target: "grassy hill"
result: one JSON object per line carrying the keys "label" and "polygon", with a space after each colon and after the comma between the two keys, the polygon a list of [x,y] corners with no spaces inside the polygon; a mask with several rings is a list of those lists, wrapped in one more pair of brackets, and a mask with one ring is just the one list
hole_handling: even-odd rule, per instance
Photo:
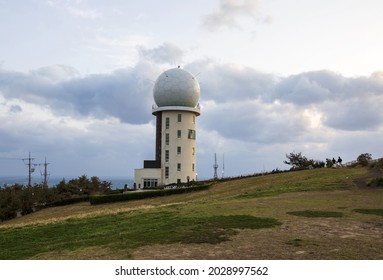
{"label": "grassy hill", "polygon": [[133,201],[99,205],[91,205],[86,202],[47,209],[0,224],[0,259],[383,259],[383,187],[368,187],[368,182],[381,177],[381,171],[363,168],[341,168],[339,169],[318,169],[247,178],[217,183],[205,191]]}

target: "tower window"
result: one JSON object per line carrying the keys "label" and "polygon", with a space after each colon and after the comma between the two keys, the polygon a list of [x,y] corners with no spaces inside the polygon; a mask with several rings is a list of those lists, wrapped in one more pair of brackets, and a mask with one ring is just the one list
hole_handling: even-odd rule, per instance
{"label": "tower window", "polygon": [[166,133],[165,136],[165,144],[168,145],[169,145],[169,133]]}
{"label": "tower window", "polygon": [[195,155],[195,147],[192,147],[192,155]]}
{"label": "tower window", "polygon": [[181,163],[177,163],[177,171],[181,171]]}
{"label": "tower window", "polygon": [[195,170],[195,164],[193,162],[192,167],[192,172],[196,171]]}
{"label": "tower window", "polygon": [[165,162],[169,162],[169,150],[165,150]]}
{"label": "tower window", "polygon": [[169,167],[165,167],[165,178],[168,179],[169,177]]}
{"label": "tower window", "polygon": [[177,136],[179,140],[181,137],[181,130],[177,130]]}
{"label": "tower window", "polygon": [[177,155],[180,155],[181,153],[181,146],[177,146]]}
{"label": "tower window", "polygon": [[192,139],[195,140],[196,138],[196,131],[191,129],[189,129],[188,132],[188,139]]}
{"label": "tower window", "polygon": [[177,117],[177,121],[180,122],[182,121],[182,114],[178,114]]}
{"label": "tower window", "polygon": [[194,124],[195,122],[195,116],[193,114],[193,120],[192,118]]}
{"label": "tower window", "polygon": [[168,117],[166,117],[165,122],[165,128],[168,129],[169,129],[170,125],[170,118]]}

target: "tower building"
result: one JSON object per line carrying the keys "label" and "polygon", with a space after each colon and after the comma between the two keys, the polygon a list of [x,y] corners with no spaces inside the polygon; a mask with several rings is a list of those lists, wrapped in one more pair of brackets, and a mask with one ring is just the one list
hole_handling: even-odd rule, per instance
{"label": "tower building", "polygon": [[135,169],[135,184],[137,188],[152,187],[174,183],[187,182],[196,180],[196,119],[200,114],[199,102],[200,90],[199,83],[192,74],[178,67],[167,70],[158,77],[153,88],[153,95],[155,103],[152,108],[152,113],[156,118],[155,160],[145,160],[143,168],[139,169]]}

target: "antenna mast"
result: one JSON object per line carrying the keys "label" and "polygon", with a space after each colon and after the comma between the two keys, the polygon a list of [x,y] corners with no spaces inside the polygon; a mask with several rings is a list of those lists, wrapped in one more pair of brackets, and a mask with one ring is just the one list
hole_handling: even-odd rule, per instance
{"label": "antenna mast", "polygon": [[42,173],[43,179],[43,187],[48,187],[48,179],[49,173],[47,171],[47,166],[50,164],[46,162],[46,156],[45,158],[45,162],[41,165],[44,165],[44,172]]}
{"label": "antenna mast", "polygon": [[31,162],[35,159],[33,158],[31,158],[31,154],[29,151],[29,157],[27,158],[21,159],[24,161],[29,161],[25,164],[28,165],[28,187],[31,187],[31,176],[32,174],[35,170],[35,164],[34,164]]}
{"label": "antenna mast", "polygon": [[222,171],[222,178],[224,178],[225,168],[224,158],[224,154],[223,153],[223,158]]}
{"label": "antenna mast", "polygon": [[218,179],[217,171],[218,167],[216,153],[215,154],[215,162],[213,166],[214,170],[214,179]]}

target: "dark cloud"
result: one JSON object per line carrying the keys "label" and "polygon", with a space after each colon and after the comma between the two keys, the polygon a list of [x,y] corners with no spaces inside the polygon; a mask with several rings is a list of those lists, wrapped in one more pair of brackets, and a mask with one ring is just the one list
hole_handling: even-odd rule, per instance
{"label": "dark cloud", "polygon": [[[328,157],[340,147],[357,148],[352,142],[353,137],[358,137],[358,145],[363,142],[364,137],[380,138],[383,125],[383,113],[380,107],[383,102],[383,73],[377,72],[368,77],[346,77],[330,71],[314,71],[283,77],[261,72],[252,68],[229,64],[223,64],[207,59],[185,65],[185,69],[196,75],[201,87],[201,115],[198,119],[198,148],[201,159],[207,161],[200,166],[210,166],[211,150],[218,149],[227,152],[235,163],[230,163],[238,170],[248,170],[239,162],[249,148],[253,150],[246,164],[254,163],[253,157],[257,157],[270,167],[275,168],[265,154],[271,154],[282,162],[285,154],[293,150],[307,152],[309,156]],[[98,74],[82,77],[71,67],[58,66],[46,67],[27,73],[23,73],[0,70],[0,156],[25,155],[31,151],[41,158],[45,155],[57,165],[55,172],[70,174],[77,171],[84,174],[88,170],[106,170],[111,162],[116,163],[115,174],[125,172],[132,174],[133,169],[142,165],[142,159],[154,157],[154,118],[150,112],[153,102],[152,89],[155,80],[164,68],[146,59],[131,68],[122,69],[106,74]],[[375,145],[365,152],[376,153],[379,147]]]}
{"label": "dark cloud", "polygon": [[373,129],[383,124],[383,114],[379,104],[382,104],[383,96],[383,78],[379,73],[375,73],[369,77],[364,77],[346,78],[339,74],[329,71],[314,71],[291,76],[284,79],[277,85],[274,94],[274,99],[298,106],[298,110],[313,107],[323,113],[324,124],[332,128],[344,130],[356,130]]}
{"label": "dark cloud", "polygon": [[213,100],[217,103],[224,103],[233,100],[241,100],[248,99],[252,100],[261,97],[266,100],[270,98],[279,79],[275,76],[270,74],[260,72],[252,68],[231,64],[218,64],[213,61],[206,60],[204,61],[200,61],[184,66],[195,75],[196,74],[202,90],[201,99],[202,101]]}
{"label": "dark cloud", "polygon": [[330,127],[337,129],[354,131],[356,130],[365,131],[379,128],[383,123],[383,114],[381,106],[383,103],[383,95],[379,96],[375,96],[367,93],[356,97],[344,100],[341,102],[326,104],[322,108],[325,115],[324,120],[324,124]]}
{"label": "dark cloud", "polygon": [[98,118],[115,117],[124,122],[136,124],[149,122],[150,118],[150,109],[153,102],[152,97],[152,91],[153,81],[160,72],[157,68],[149,64],[138,64],[135,68],[118,70],[108,74],[98,74],[85,77],[68,79],[67,72],[57,74],[57,68],[46,68],[26,74],[23,73],[0,71],[0,90],[5,97],[9,99],[19,99],[27,102],[44,106],[49,106],[53,112],[59,115],[65,115],[92,116]]}
{"label": "dark cloud", "polygon": [[201,124],[205,130],[216,130],[223,136],[229,138],[244,141],[264,144],[293,142],[303,134],[307,133],[307,119],[299,112],[294,112],[294,107],[290,105],[273,104],[266,105],[259,100],[252,101],[230,102],[223,104],[206,105],[203,111],[204,122]]}
{"label": "dark cloud", "polygon": [[22,112],[22,107],[18,105],[12,105],[9,110],[10,112],[14,113],[18,113]]}

